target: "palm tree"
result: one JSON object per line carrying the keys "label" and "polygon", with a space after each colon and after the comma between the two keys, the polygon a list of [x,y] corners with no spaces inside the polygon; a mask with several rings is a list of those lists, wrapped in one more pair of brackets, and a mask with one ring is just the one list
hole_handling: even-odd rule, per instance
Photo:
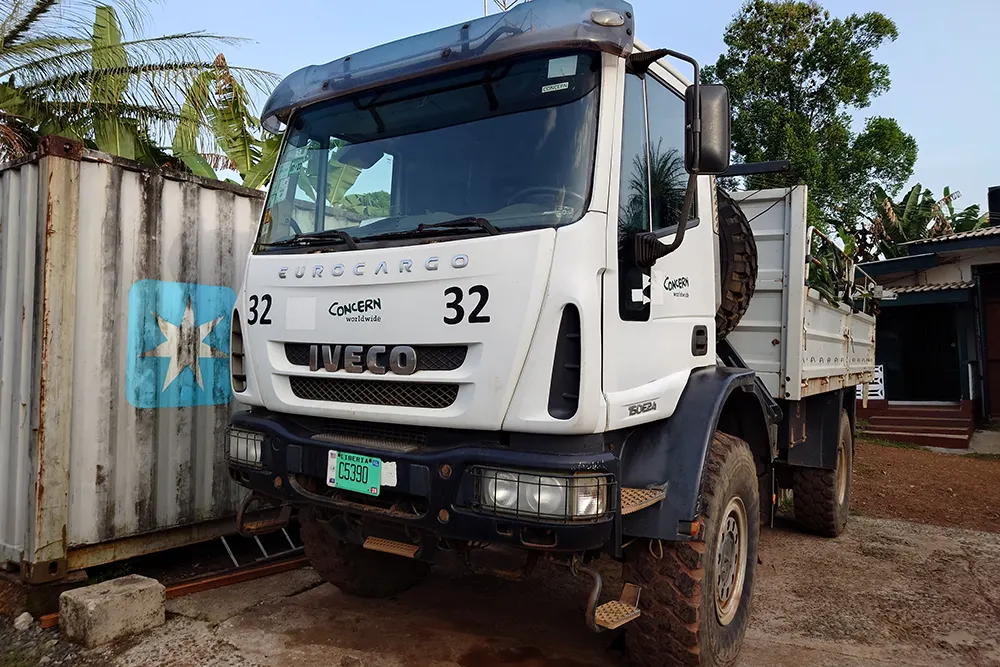
{"label": "palm tree", "polygon": [[[195,31],[156,37],[140,36],[149,0],[0,0],[0,159],[14,158],[33,148],[39,136],[56,133],[81,140],[88,146],[125,157],[163,164],[172,159],[163,149],[175,128],[184,118],[182,113],[185,96],[205,72],[214,71],[216,64],[204,56],[220,45],[237,43],[237,39]],[[262,86],[271,76],[263,71],[225,68],[244,85]],[[212,155],[216,137],[202,131],[197,138],[200,150]],[[124,17],[126,37],[118,19]]]}
{"label": "palm tree", "polygon": [[[664,151],[661,138],[658,144],[650,150],[650,163],[652,167],[649,177],[652,187],[653,212],[656,219],[668,221],[667,226],[674,223],[680,214],[686,189],[687,181],[683,158],[678,149],[672,147]],[[647,181],[647,157],[644,149],[633,157],[633,165],[628,185],[628,198],[619,213],[619,243],[624,243],[625,239],[630,233],[646,229],[648,225],[647,193],[649,188]]]}

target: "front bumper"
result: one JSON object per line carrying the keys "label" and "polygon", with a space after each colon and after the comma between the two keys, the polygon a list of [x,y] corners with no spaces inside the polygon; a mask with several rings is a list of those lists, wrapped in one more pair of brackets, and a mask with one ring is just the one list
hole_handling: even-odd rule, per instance
{"label": "front bumper", "polygon": [[[461,542],[487,542],[564,552],[600,549],[620,542],[619,486],[618,459],[601,436],[534,436],[445,429],[401,429],[378,424],[333,422],[257,410],[233,415],[230,427],[264,434],[258,465],[251,466],[230,458],[230,473],[241,486],[294,505],[308,505],[322,511],[345,540],[360,543],[367,537],[403,538],[421,544],[421,557],[428,558],[450,540]],[[478,466],[567,474],[604,474],[608,484],[606,512],[597,518],[562,520],[496,514],[477,506],[474,468]],[[326,469],[329,450],[377,457],[396,464],[397,482],[377,498],[331,488],[326,485]]]}

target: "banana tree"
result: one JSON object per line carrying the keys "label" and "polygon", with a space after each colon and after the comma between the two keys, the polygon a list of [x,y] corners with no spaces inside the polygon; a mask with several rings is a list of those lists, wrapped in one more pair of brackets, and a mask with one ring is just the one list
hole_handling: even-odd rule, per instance
{"label": "banana tree", "polygon": [[[257,188],[267,183],[275,164],[281,140],[280,135],[262,137],[258,119],[252,115],[249,92],[234,75],[224,56],[219,53],[210,69],[200,73],[188,87],[171,146],[173,154],[194,174],[208,178],[218,178],[216,170],[223,169],[239,172],[243,186]],[[210,142],[219,151],[203,150],[206,127]]]}
{"label": "banana tree", "polygon": [[[0,106],[0,159],[14,158],[33,149],[39,136],[56,133],[78,139],[93,148],[161,165],[174,160],[163,148],[180,119],[182,93],[193,79],[213,66],[202,57],[210,47],[240,41],[231,38],[195,32],[152,37],[137,36],[146,17],[148,0],[27,0],[0,4]],[[232,72],[246,85],[263,87],[272,77],[268,73],[241,68]]]}

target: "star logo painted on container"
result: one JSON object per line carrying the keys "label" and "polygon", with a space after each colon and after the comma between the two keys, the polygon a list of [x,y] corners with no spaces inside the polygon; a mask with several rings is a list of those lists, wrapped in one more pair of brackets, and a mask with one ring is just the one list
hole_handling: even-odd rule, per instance
{"label": "star logo painted on container", "polygon": [[143,280],[134,284],[129,293],[129,323],[128,362],[126,388],[129,402],[140,408],[180,407],[224,404],[232,400],[229,370],[230,315],[236,296],[230,288],[189,283]]}

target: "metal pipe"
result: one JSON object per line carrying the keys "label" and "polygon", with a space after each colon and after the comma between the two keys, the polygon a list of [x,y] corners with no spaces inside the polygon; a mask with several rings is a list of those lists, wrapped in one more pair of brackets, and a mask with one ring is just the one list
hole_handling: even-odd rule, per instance
{"label": "metal pipe", "polygon": [[602,581],[600,573],[596,570],[577,563],[574,569],[585,573],[592,577],[594,583],[589,595],[585,615],[585,620],[589,628],[595,632],[603,632],[604,629],[596,624],[596,610],[602,587]]}

